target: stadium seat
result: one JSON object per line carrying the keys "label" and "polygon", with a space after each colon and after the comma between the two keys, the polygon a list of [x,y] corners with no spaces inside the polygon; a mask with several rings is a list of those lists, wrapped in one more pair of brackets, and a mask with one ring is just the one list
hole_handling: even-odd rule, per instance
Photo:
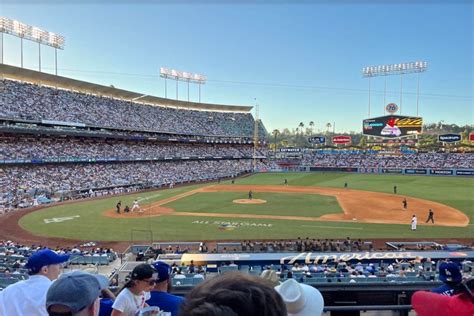
{"label": "stadium seat", "polygon": [[236,266],[223,266],[219,268],[220,273],[225,273],[235,271],[239,270],[238,269],[238,267]]}

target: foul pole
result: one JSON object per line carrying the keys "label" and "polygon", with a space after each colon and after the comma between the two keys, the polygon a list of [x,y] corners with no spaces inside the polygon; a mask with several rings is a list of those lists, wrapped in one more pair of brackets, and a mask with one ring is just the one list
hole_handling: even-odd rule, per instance
{"label": "foul pole", "polygon": [[259,106],[257,102],[256,101],[255,108],[255,113],[254,132],[254,141],[253,160],[253,171],[255,172],[257,168],[257,153],[259,141],[259,130],[258,132],[259,126]]}

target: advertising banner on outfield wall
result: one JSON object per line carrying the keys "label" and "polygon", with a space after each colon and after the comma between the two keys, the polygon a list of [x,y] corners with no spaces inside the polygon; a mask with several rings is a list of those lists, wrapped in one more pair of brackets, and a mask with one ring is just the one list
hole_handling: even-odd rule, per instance
{"label": "advertising banner on outfield wall", "polygon": [[316,171],[333,172],[358,172],[358,168],[346,167],[310,167],[310,171]]}
{"label": "advertising banner on outfield wall", "polygon": [[399,174],[403,172],[403,169],[399,168],[383,168],[382,171],[382,173],[386,173]]}
{"label": "advertising banner on outfield wall", "polygon": [[456,170],[456,175],[465,175],[474,176],[474,170]]}
{"label": "advertising banner on outfield wall", "polygon": [[421,134],[422,130],[422,124],[423,122],[421,117],[414,117],[394,115],[371,118],[363,120],[363,133],[364,135],[380,137],[391,138],[401,137],[414,135]]}
{"label": "advertising banner on outfield wall", "polygon": [[453,170],[441,170],[431,169],[430,172],[430,174],[439,175],[453,175]]}
{"label": "advertising banner on outfield wall", "polygon": [[442,134],[444,135],[439,135],[438,138],[439,142],[448,143],[457,142],[461,141],[461,135],[459,134]]}
{"label": "advertising banner on outfield wall", "polygon": [[405,169],[405,174],[427,174],[427,169],[423,169],[419,168],[420,169]]}
{"label": "advertising banner on outfield wall", "polygon": [[379,168],[375,167],[368,167],[364,168],[359,168],[359,173],[379,173]]}

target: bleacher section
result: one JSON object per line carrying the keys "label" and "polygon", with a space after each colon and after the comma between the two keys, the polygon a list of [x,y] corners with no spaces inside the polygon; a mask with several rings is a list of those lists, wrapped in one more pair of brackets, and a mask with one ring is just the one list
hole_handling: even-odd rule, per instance
{"label": "bleacher section", "polygon": [[[250,111],[253,107],[200,104],[150,97],[139,98],[140,102],[135,102],[136,93],[5,65],[0,65],[1,72],[0,89],[2,95],[0,106],[0,214],[19,208],[35,206],[39,204],[81,198],[117,194],[178,184],[207,181],[236,176],[253,170],[253,138],[255,121]],[[267,169],[265,151],[256,151],[257,169]],[[259,120],[259,143],[264,144],[267,131]]]}
{"label": "bleacher section", "polygon": [[[1,80],[0,88],[4,96],[0,110],[0,117],[7,119],[22,120],[38,122],[56,122],[62,125],[77,126],[81,127],[88,126],[117,129],[126,129],[138,131],[149,131],[174,134],[252,137],[254,128],[254,121],[251,113],[235,112],[201,111],[154,106],[89,94],[70,91],[10,80]],[[260,123],[260,135],[267,135],[264,126]]]}

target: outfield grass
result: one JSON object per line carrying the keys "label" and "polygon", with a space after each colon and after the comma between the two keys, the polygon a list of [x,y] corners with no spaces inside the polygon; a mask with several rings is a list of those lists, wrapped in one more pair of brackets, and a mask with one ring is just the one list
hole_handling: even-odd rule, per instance
{"label": "outfield grass", "polygon": [[[393,186],[396,185],[398,194],[415,197],[438,202],[454,207],[464,212],[470,219],[471,223],[474,222],[474,178],[462,177],[390,175],[366,174],[322,173],[268,173],[240,179],[234,184],[240,184],[244,185],[249,184],[272,185],[283,184],[285,178],[288,179],[289,185],[302,186],[314,186],[343,188],[345,182],[347,182],[350,189],[355,189],[378,192],[393,193]],[[231,184],[228,180],[225,184]]]}
{"label": "outfield grass", "polygon": [[166,204],[166,207],[170,207],[179,212],[227,213],[253,214],[264,215],[298,216],[313,217],[318,217],[325,214],[338,213],[343,213],[335,197],[312,194],[302,194],[298,193],[294,194],[286,193],[254,193],[254,198],[266,200],[266,204],[237,204],[232,202],[233,200],[246,198],[246,192],[206,192],[204,193],[198,193],[176,201]]}
{"label": "outfield grass", "polygon": [[[284,173],[282,174],[261,174],[237,180],[235,184],[282,184],[286,177],[291,185],[310,186],[342,187],[346,181],[351,189],[393,193],[393,185],[397,185],[399,194],[431,200],[449,205],[466,213],[472,224],[465,228],[432,226],[419,226],[416,232],[412,232],[408,225],[370,224],[339,222],[313,222],[270,220],[232,220],[238,227],[231,231],[222,231],[217,228],[223,222],[230,222],[225,218],[165,216],[149,218],[123,219],[103,217],[102,213],[108,209],[113,209],[119,197],[57,206],[29,214],[20,220],[20,225],[35,234],[42,236],[61,237],[82,240],[131,240],[131,229],[153,230],[153,238],[166,240],[235,239],[262,239],[306,237],[317,238],[344,238],[348,236],[355,238],[474,238],[474,178],[385,175],[369,175],[326,173]],[[187,198],[173,203],[186,203],[190,205],[178,209],[182,211],[222,211],[220,205],[228,198],[222,198],[217,191],[207,202],[209,207],[205,207],[207,193],[196,195],[200,203],[186,201]],[[123,205],[131,205],[134,198],[150,198],[142,204],[158,201],[196,188],[201,186],[190,186],[175,189],[143,193],[120,197]],[[44,219],[80,215],[72,220],[56,223],[45,224]],[[147,233],[142,233],[143,239],[148,239]],[[246,198],[240,193],[238,198]],[[166,206],[176,207],[170,203]],[[278,193],[282,197],[287,194]],[[257,198],[262,198],[259,192]],[[222,182],[222,186],[229,182]]]}

